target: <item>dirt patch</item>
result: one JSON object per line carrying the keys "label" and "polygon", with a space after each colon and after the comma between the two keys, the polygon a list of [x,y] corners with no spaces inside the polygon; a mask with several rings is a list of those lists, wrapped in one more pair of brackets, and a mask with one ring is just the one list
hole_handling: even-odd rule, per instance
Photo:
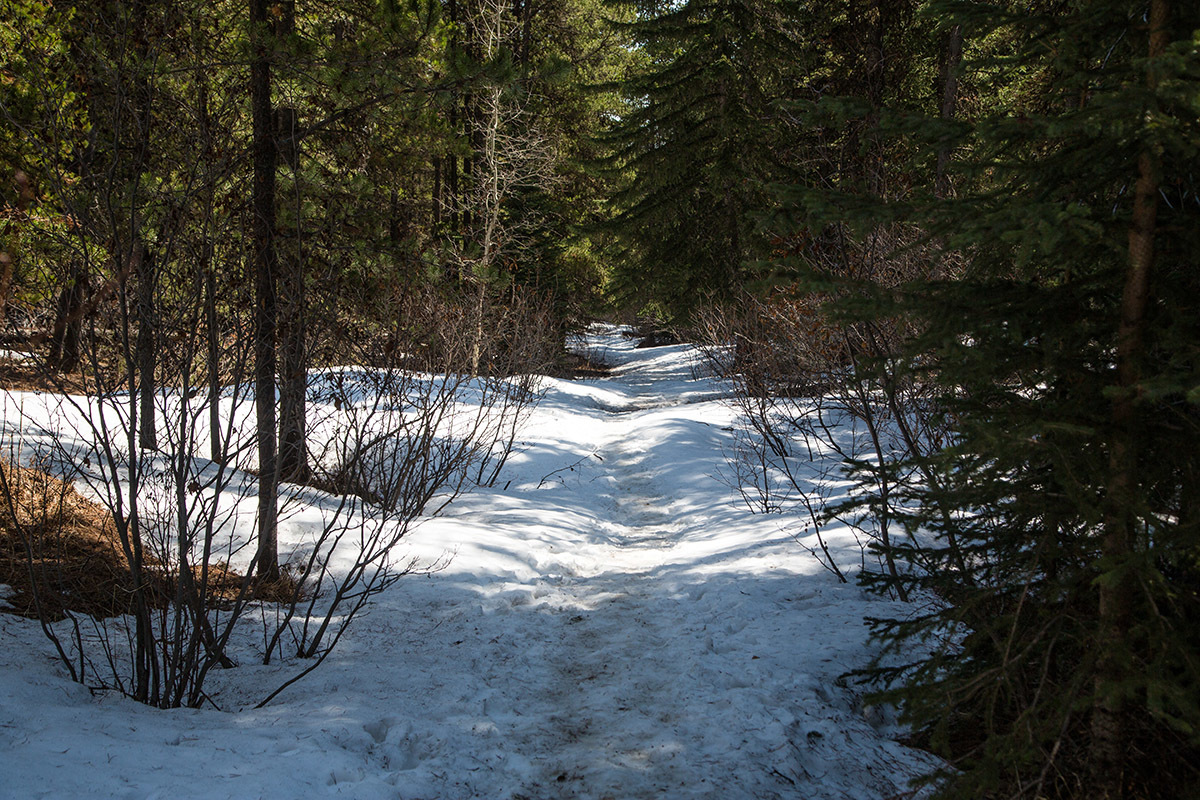
{"label": "dirt patch", "polygon": [[108,513],[101,507],[82,498],[73,488],[40,471],[2,465],[4,484],[0,491],[0,582],[10,585],[17,593],[7,601],[15,613],[36,618],[39,599],[47,619],[60,619],[67,608],[103,618],[128,611],[130,580]]}
{"label": "dirt patch", "polygon": [[[106,508],[81,496],[73,487],[39,470],[0,464],[4,480],[0,488],[0,582],[16,590],[7,600],[9,612],[34,618],[61,619],[70,611],[102,618],[131,612],[139,586],[110,515]],[[244,592],[244,577],[221,563],[211,563],[206,570],[192,566],[192,583],[204,594],[206,607],[215,608],[233,602]],[[167,568],[146,552],[140,577],[143,598],[153,607],[163,608],[176,598],[180,576],[179,567]],[[284,603],[297,597],[297,582],[287,575],[276,583],[252,587],[255,598]]]}
{"label": "dirt patch", "polygon": [[48,371],[38,360],[20,360],[9,358],[0,358],[0,389],[12,391],[38,391],[73,394],[87,394],[90,386],[81,374],[71,374]]}
{"label": "dirt patch", "polygon": [[582,354],[572,352],[564,354],[549,372],[550,377],[569,379],[602,378],[611,375],[612,366],[603,362],[592,359]]}

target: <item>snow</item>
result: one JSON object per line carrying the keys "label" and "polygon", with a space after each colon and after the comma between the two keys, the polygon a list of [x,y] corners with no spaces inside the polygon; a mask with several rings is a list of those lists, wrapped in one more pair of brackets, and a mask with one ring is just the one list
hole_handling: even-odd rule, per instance
{"label": "snow", "polygon": [[[905,792],[909,778],[933,765],[930,756],[900,745],[889,714],[862,706],[860,689],[840,676],[867,663],[872,653],[862,616],[897,610],[824,570],[781,515],[751,515],[720,478],[734,420],[717,381],[697,376],[693,352],[684,345],[637,350],[620,329],[597,328],[580,344],[615,367],[611,377],[582,381],[551,380],[497,486],[468,493],[408,535],[404,556],[444,567],[397,582],[358,619],[326,662],[261,710],[251,708],[304,663],[259,665],[249,656],[207,684],[218,709],[157,711],[112,694],[97,696],[67,679],[36,622],[0,613],[0,797],[6,798],[363,798],[528,800],[670,798],[885,798]],[[830,527],[825,534],[845,565],[862,558],[851,532]]]}

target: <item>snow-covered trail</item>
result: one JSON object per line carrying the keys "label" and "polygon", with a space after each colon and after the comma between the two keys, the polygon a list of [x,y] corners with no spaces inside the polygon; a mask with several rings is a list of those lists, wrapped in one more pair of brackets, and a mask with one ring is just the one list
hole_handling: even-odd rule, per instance
{"label": "snow-covered trail", "polygon": [[[610,328],[589,338],[594,354],[616,365],[612,377],[586,382],[551,381],[498,488],[465,496],[412,534],[409,551],[429,562],[453,554],[445,569],[397,583],[356,625],[327,663],[264,710],[154,712],[118,698],[93,698],[56,675],[35,625],[0,614],[0,797],[261,798],[325,797],[480,800],[849,798],[879,800],[899,794],[928,758],[891,740],[896,732],[884,716],[868,711],[838,677],[870,659],[862,615],[881,610],[855,586],[836,583],[785,528],[786,518],[755,516],[738,507],[719,477],[732,419],[715,382],[695,376],[686,346],[635,350],[632,341]],[[248,657],[239,668],[214,675],[210,689],[225,710],[251,705],[276,685],[289,666],[259,667]],[[851,536],[830,531],[848,564],[860,555]]]}
{"label": "snow-covered trail", "polygon": [[543,695],[549,727],[535,724],[529,750],[553,753],[540,764],[529,796],[588,797],[654,797],[704,789],[707,777],[688,790],[697,770],[690,758],[681,758],[686,738],[693,753],[719,759],[726,742],[706,742],[703,727],[695,725],[704,712],[695,701],[710,694],[697,669],[680,670],[681,666],[699,664],[712,641],[687,613],[688,596],[663,597],[658,574],[672,565],[672,551],[690,529],[687,515],[672,513],[669,493],[654,477],[666,470],[662,460],[678,450],[654,438],[655,418],[648,413],[668,409],[681,401],[651,395],[655,385],[636,370],[609,379],[629,401],[623,408],[597,407],[596,412],[604,420],[605,438],[594,454],[596,480],[610,490],[598,495],[590,565],[576,562],[573,576],[564,578],[558,587],[560,613],[569,615],[560,638],[549,646],[548,663],[552,678]]}

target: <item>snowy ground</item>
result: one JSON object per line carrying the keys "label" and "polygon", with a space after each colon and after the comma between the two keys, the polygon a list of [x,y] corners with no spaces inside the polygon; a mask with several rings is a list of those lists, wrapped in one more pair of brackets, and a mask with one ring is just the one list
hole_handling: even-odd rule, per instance
{"label": "snowy ground", "polygon": [[[65,678],[36,623],[0,613],[0,798],[305,798],[316,797],[524,800],[680,798],[859,798],[879,800],[904,793],[908,777],[929,765],[928,757],[891,741],[896,732],[878,711],[866,710],[838,676],[870,659],[862,615],[883,610],[854,585],[839,585],[787,530],[781,516],[751,516],[718,478],[732,414],[719,400],[720,387],[695,375],[685,346],[637,350],[616,331],[589,337],[594,354],[618,366],[610,379],[551,382],[496,490],[476,490],[412,533],[408,550],[430,563],[452,553],[447,569],[401,581],[361,617],[326,664],[263,710],[248,710],[296,666],[243,666],[217,674],[209,687],[224,711],[155,711],[118,697],[97,697]],[[833,533],[850,565],[860,559],[852,538]]]}

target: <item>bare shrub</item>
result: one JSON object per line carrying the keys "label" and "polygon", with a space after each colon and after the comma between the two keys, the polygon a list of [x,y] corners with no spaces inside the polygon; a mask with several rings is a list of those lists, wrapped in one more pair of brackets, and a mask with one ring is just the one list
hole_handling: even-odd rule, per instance
{"label": "bare shrub", "polygon": [[[782,288],[765,299],[745,296],[735,306],[709,309],[700,315],[697,334],[709,370],[731,382],[731,401],[739,413],[735,447],[729,455],[730,480],[751,509],[767,513],[799,508],[808,519],[805,529],[816,535],[821,563],[844,582],[846,567],[838,564],[823,533],[823,526],[835,520],[857,532],[864,556],[873,551],[893,577],[897,568],[891,554],[898,506],[911,482],[927,479],[923,460],[943,443],[948,432],[932,399],[931,386],[900,360],[900,346],[913,332],[903,319],[883,317],[871,323],[843,324],[828,311],[834,295]],[[805,258],[827,271],[850,276],[884,292],[921,271],[923,252],[905,232],[883,227],[859,243],[831,233],[824,242],[806,242]]]}
{"label": "bare shrub", "polygon": [[[209,46],[202,36],[158,36],[201,24],[171,4],[158,4],[139,15],[85,15],[97,36],[81,38],[83,69],[80,108],[19,118],[0,108],[39,165],[38,214],[22,213],[15,247],[23,290],[4,315],[51,392],[3,394],[4,441],[14,467],[36,466],[56,479],[28,492],[29,475],[16,468],[4,499],[33,573],[45,570],[52,540],[38,536],[34,518],[58,515],[76,493],[100,509],[127,604],[116,617],[94,617],[72,605],[37,604],[42,623],[73,679],[162,708],[211,702],[204,688],[207,675],[245,656],[249,611],[260,614],[264,640],[254,656],[268,661],[286,651],[319,665],[369,599],[417,566],[399,556],[397,545],[420,517],[474,483],[493,483],[512,449],[523,413],[537,397],[536,373],[551,325],[538,301],[501,288],[501,241],[492,231],[468,303],[432,302],[433,294],[420,294],[413,320],[397,313],[390,350],[373,327],[350,339],[361,348],[339,363],[362,365],[317,373],[308,392],[325,405],[308,420],[318,450],[317,486],[283,485],[282,521],[301,542],[278,583],[251,578],[275,530],[274,515],[254,502],[261,488],[251,468],[271,443],[257,440],[250,369],[256,341],[245,280],[253,226],[243,203],[245,170],[237,123],[242,94],[210,91]],[[59,63],[33,54],[21,78],[42,86],[57,85]],[[297,521],[300,508],[316,508],[320,522]],[[33,320],[42,331],[22,331]]]}
{"label": "bare shrub", "polygon": [[[538,392],[534,373],[470,377],[462,371],[418,372],[410,352],[422,352],[433,366],[433,351],[419,342],[373,353],[374,366],[331,368],[312,373],[309,388],[312,486],[283,485],[280,521],[285,525],[303,509],[317,509],[319,524],[304,523],[298,548],[285,566],[286,584],[266,586],[247,577],[253,573],[254,479],[253,399],[244,376],[249,337],[246,329],[227,325],[221,335],[223,374],[236,379],[213,396],[188,354],[205,351],[204,326],[183,322],[174,350],[160,363],[170,387],[154,394],[159,437],[153,450],[138,438],[139,395],[126,389],[135,360],[114,386],[98,355],[113,342],[95,330],[83,339],[96,345],[84,361],[92,394],[9,394],[4,418],[21,424],[8,432],[14,461],[36,459],[98,501],[118,555],[115,566],[128,588],[129,605],[116,618],[92,619],[86,609],[63,608],[71,629],[60,644],[49,605],[39,613],[75,679],[163,707],[204,703],[204,680],[212,668],[233,666],[236,654],[232,643],[247,612],[253,610],[263,625],[262,661],[294,656],[310,660],[267,699],[320,665],[371,598],[414,570],[437,568],[402,558],[396,548],[421,518],[439,510],[473,484],[494,482],[514,445],[520,423]],[[469,352],[472,326],[455,326],[453,316],[444,309],[428,318],[444,320],[436,333],[441,358]],[[516,330],[496,327],[497,353],[510,356],[509,370],[528,355]],[[22,501],[30,492],[10,491],[14,518],[28,518],[37,505]],[[209,430],[213,403],[219,406],[220,431]]]}
{"label": "bare shrub", "polygon": [[[314,660],[300,676],[319,666],[369,599],[408,574],[440,567],[396,558],[396,547],[421,519],[438,512],[470,486],[494,483],[512,450],[521,423],[537,396],[537,374],[519,367],[536,368],[548,355],[549,317],[543,306],[516,297],[510,306],[496,310],[483,343],[489,373],[472,378],[469,371],[480,344],[472,315],[473,304],[442,303],[432,291],[409,296],[403,319],[386,341],[365,343],[356,360],[371,366],[326,369],[311,375],[309,409],[312,485],[328,494],[320,495],[305,487],[285,487],[281,521],[304,506],[320,508],[323,523],[290,564],[304,596],[280,609],[264,649],[266,662],[277,652]],[[290,681],[263,701],[269,703]]]}

